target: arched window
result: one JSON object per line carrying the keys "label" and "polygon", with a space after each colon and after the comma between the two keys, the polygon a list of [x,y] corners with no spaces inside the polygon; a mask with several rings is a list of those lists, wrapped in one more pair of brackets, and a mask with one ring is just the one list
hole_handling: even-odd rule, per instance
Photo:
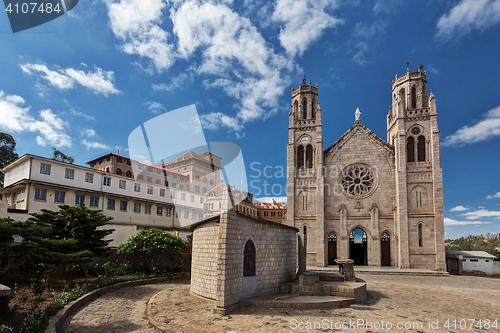
{"label": "arched window", "polygon": [[119,168],[116,169],[116,174],[118,175],[122,175],[122,170]]}
{"label": "arched window", "polygon": [[301,145],[300,145],[297,150],[297,168],[299,169],[303,167],[304,167],[304,147]]}
{"label": "arched window", "polygon": [[131,171],[127,171],[126,174],[127,177],[132,177],[132,175]]}
{"label": "arched window", "polygon": [[195,178],[196,181],[199,181],[200,179],[201,178],[197,175]]}
{"label": "arched window", "polygon": [[423,136],[419,136],[418,139],[417,148],[418,160],[419,162],[424,161],[425,161],[425,137]]}
{"label": "arched window", "polygon": [[303,119],[307,119],[307,99],[304,98],[302,101],[302,113]]}
{"label": "arched window", "polygon": [[212,180],[210,180],[210,185],[214,185],[214,181]]}
{"label": "arched window", "polygon": [[295,116],[298,117],[298,110],[299,112],[298,107],[298,101],[295,101],[294,104],[294,108]]}
{"label": "arched window", "polygon": [[312,168],[313,166],[313,149],[311,145],[308,145],[306,149],[306,168]]}
{"label": "arched window", "polygon": [[203,178],[203,183],[207,183],[207,179],[205,178]]}
{"label": "arched window", "polygon": [[244,250],[244,271],[243,275],[244,277],[251,276],[255,276],[256,258],[256,254],[255,247],[252,241],[252,240],[249,239],[246,243]]}
{"label": "arched window", "polygon": [[306,235],[307,233],[307,228],[304,224],[303,229],[303,234]]}
{"label": "arched window", "polygon": [[401,89],[399,93],[399,97],[400,99],[403,103],[403,109],[406,109],[406,96],[405,89]]}
{"label": "arched window", "polygon": [[422,247],[423,245],[423,238],[422,229],[422,225],[420,222],[418,225],[418,237],[419,247]]}
{"label": "arched window", "polygon": [[314,98],[312,101],[312,107],[311,118],[313,118],[314,120],[315,116],[315,107]]}
{"label": "arched window", "polygon": [[417,104],[416,89],[414,86],[411,91],[411,102],[412,108],[416,108],[417,106]]}
{"label": "arched window", "polygon": [[407,162],[415,162],[415,144],[414,139],[411,135],[407,140]]}

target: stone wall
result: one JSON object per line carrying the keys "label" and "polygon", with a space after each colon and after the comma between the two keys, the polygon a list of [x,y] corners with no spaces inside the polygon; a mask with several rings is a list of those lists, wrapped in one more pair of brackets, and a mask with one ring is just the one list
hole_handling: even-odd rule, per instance
{"label": "stone wall", "polygon": [[203,224],[196,228],[193,233],[192,259],[191,280],[191,292],[204,297],[215,300],[217,288],[217,253],[219,234],[220,219],[215,219],[214,221]]}
{"label": "stone wall", "polygon": [[[294,279],[296,271],[296,239],[297,229],[281,224],[264,220],[231,209],[219,216],[194,225],[192,259],[191,292],[204,297],[216,300],[217,309],[224,313],[237,306],[240,300],[247,297],[278,293],[280,284]],[[255,247],[256,257],[255,276],[243,277],[244,249],[248,240],[252,241]]]}

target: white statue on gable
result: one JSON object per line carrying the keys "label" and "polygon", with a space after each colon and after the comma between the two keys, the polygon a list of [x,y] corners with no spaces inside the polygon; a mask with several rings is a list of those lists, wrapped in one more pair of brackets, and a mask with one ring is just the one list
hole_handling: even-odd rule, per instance
{"label": "white statue on gable", "polygon": [[356,122],[358,120],[360,120],[361,111],[360,113],[359,109],[358,107],[355,113],[355,118]]}

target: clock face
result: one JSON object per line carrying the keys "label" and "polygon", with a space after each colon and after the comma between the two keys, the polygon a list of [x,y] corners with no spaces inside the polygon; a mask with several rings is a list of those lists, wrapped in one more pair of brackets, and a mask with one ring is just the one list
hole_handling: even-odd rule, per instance
{"label": "clock face", "polygon": [[302,144],[303,142],[304,144],[309,142],[309,138],[307,137],[303,137],[301,140]]}

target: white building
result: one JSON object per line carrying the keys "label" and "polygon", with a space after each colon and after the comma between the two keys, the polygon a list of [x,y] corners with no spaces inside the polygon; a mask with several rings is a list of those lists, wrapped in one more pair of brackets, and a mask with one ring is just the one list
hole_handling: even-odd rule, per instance
{"label": "white building", "polygon": [[49,159],[29,154],[25,154],[2,170],[5,174],[0,217],[10,216],[14,220],[24,221],[33,213],[38,213],[41,209],[58,210],[58,205],[78,205],[83,203],[89,208],[102,210],[104,215],[114,217],[105,227],[116,231],[108,237],[113,239],[109,246],[117,246],[139,231],[153,227],[177,233],[188,230],[188,226],[205,218],[204,211],[206,196],[179,189],[170,189],[167,182],[154,183],[147,180],[140,180],[90,168]]}
{"label": "white building", "polygon": [[480,271],[485,273],[488,275],[494,275],[494,260],[497,257],[495,256],[483,251],[464,251],[446,250],[446,254],[456,256],[462,256],[462,260],[463,270],[465,272]]}

